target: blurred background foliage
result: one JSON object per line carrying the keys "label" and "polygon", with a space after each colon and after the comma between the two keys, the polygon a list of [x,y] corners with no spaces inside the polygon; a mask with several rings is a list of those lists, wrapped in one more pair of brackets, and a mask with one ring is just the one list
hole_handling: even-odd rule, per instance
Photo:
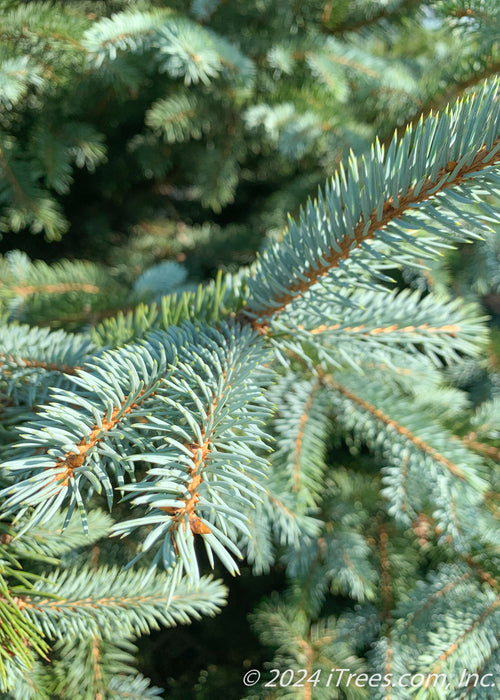
{"label": "blurred background foliage", "polygon": [[[174,256],[200,279],[222,266],[233,267],[249,261],[265,237],[278,236],[288,212],[293,213],[350,151],[363,152],[377,135],[385,143],[394,131],[448,102],[500,68],[496,2],[353,1],[211,0],[56,2],[16,2],[0,2],[0,209],[3,252],[15,247],[46,260],[78,257],[111,265],[114,271],[140,273],[146,266]],[[179,30],[172,35],[172,17]]]}

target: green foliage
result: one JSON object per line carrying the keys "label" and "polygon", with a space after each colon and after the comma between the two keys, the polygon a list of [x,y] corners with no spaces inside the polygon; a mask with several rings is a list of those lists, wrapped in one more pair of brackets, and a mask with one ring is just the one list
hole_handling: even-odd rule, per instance
{"label": "green foliage", "polygon": [[[15,249],[0,257],[0,693],[10,699],[156,697],[163,692],[135,669],[138,637],[219,613],[228,593],[218,576],[239,574],[238,560],[245,560],[255,573],[282,572],[286,589],[258,605],[250,618],[274,668],[291,673],[290,682],[238,691],[250,698],[297,698],[293,680],[305,670],[303,696],[313,698],[407,698],[409,690],[397,682],[405,674],[421,674],[422,682],[412,691],[418,699],[495,697],[488,688],[460,685],[461,673],[495,674],[499,666],[499,595],[500,375],[483,305],[494,308],[498,293],[500,114],[497,79],[475,85],[497,70],[496,3],[478,2],[389,2],[293,3],[262,0],[257,3],[182,2],[3,3],[0,36],[1,205],[4,227],[13,231],[44,230],[48,239],[93,228],[100,210],[105,249],[113,238],[108,207],[126,208],[117,226],[136,226],[120,252],[107,252],[105,264],[72,259],[48,263]],[[204,256],[254,225],[269,238],[252,263],[257,241],[245,242],[215,279],[202,284]],[[228,204],[250,202],[258,185],[265,195],[233,222]],[[312,191],[327,171],[331,179],[297,210],[298,195]],[[380,674],[379,685],[352,683],[341,669],[355,676]],[[471,91],[438,112],[436,106],[473,86]],[[430,684],[435,674],[445,674],[447,688]],[[458,264],[455,249],[464,250],[468,263]],[[283,201],[293,211],[284,227]],[[200,682],[192,693],[212,692]],[[455,57],[457,34],[464,50]],[[376,130],[380,138],[363,148]]]}
{"label": "green foliage", "polygon": [[[102,259],[115,235],[128,235],[134,225],[153,221],[164,230],[165,203],[179,230],[201,220],[230,227],[236,225],[261,237],[270,231],[266,212],[272,207],[282,227],[284,211],[295,209],[332,171],[349,150],[364,151],[375,134],[387,141],[393,132],[433,108],[443,106],[469,86],[495,73],[500,65],[495,28],[499,16],[495,3],[397,1],[377,3],[366,0],[337,3],[310,0],[300,6],[284,2],[204,2],[108,1],[95,3],[3,2],[0,7],[0,159],[0,216],[4,230],[43,232],[48,239],[59,239],[70,226],[85,248]],[[222,223],[216,214],[225,211]],[[270,197],[281,200],[275,207]]]}

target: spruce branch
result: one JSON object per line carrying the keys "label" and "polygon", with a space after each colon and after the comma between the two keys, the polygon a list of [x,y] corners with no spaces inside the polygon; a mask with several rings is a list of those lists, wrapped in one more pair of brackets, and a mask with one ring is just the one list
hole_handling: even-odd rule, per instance
{"label": "spruce branch", "polygon": [[[430,513],[436,520],[441,540],[453,545],[459,551],[469,551],[472,532],[468,520],[475,519],[479,527],[479,509],[487,487],[486,475],[480,457],[465,449],[461,441],[455,439],[435,420],[429,420],[424,407],[387,389],[383,384],[372,380],[368,386],[361,375],[343,372],[342,383],[321,373],[324,383],[334,391],[331,398],[338,421],[355,435],[358,441],[362,440],[384,460],[383,479],[384,485],[383,494],[389,501],[388,511],[401,524],[410,525],[418,513],[424,510],[424,501],[431,508]],[[424,463],[427,475],[425,486],[422,480],[422,468]],[[406,417],[394,419],[395,415]]]}
{"label": "spruce branch", "polygon": [[425,453],[445,466],[448,471],[454,476],[462,480],[466,478],[462,469],[420,438],[414,434],[404,426],[393,420],[382,411],[355,394],[332,378],[327,376],[322,378],[328,386],[341,394],[390,428],[393,429],[403,437],[408,440],[418,449]]}
{"label": "spruce branch", "polygon": [[149,698],[155,698],[161,693],[161,689],[150,685],[149,680],[135,671],[134,657],[138,650],[135,645],[128,639],[115,640],[94,635],[83,639],[73,638],[70,644],[59,642],[55,645],[49,682],[52,692],[60,696],[78,697],[82,700],[94,700],[98,698],[104,700],[122,700]]}
{"label": "spruce branch", "polygon": [[300,417],[299,420],[297,435],[294,442],[293,469],[293,491],[298,491],[300,486],[300,468],[301,456],[303,453],[304,433],[309,419],[309,415],[315,396],[316,392],[320,385],[318,381],[314,386],[304,405],[304,411]]}
{"label": "spruce branch", "polygon": [[[15,510],[23,503],[21,512],[25,512],[27,504],[35,506],[35,521],[51,518],[69,494],[70,500],[70,515],[77,504],[85,523],[85,510],[80,492],[82,478],[86,479],[88,485],[101,490],[100,481],[104,486],[110,506],[112,502],[112,486],[108,475],[100,463],[100,455],[104,456],[121,484],[127,468],[123,466],[119,445],[123,439],[123,430],[131,436],[133,445],[138,439],[122,424],[135,418],[139,406],[154,392],[166,371],[167,361],[173,362],[175,355],[171,342],[150,344],[106,354],[87,363],[85,370],[79,370],[77,376],[73,376],[73,385],[83,387],[83,396],[67,389],[54,390],[61,404],[53,404],[38,413],[32,427],[26,427],[24,447],[26,457],[10,462],[12,468],[31,475],[24,484],[28,492],[7,498],[4,505],[9,509],[16,503]],[[107,444],[109,440],[115,441],[115,451]],[[85,466],[86,460],[91,466]]]}
{"label": "spruce branch", "polygon": [[431,669],[430,674],[439,673],[448,660],[478,629],[487,618],[495,614],[500,605],[500,594],[489,603],[489,604],[473,621],[441,654]]}
{"label": "spruce branch", "polygon": [[0,342],[0,379],[3,392],[13,408],[25,406],[30,410],[47,400],[51,391],[56,388],[70,388],[72,384],[71,378],[76,376],[77,372],[98,350],[92,341],[84,334],[70,334],[62,330],[52,331],[29,326],[22,324],[12,323],[3,326]]}
{"label": "spruce branch", "polygon": [[[28,596],[18,596],[17,601],[18,606],[29,621],[42,630],[47,637],[64,640],[67,635],[74,635],[84,638],[94,634],[100,638],[114,635],[133,636],[143,634],[162,625],[168,627],[177,624],[187,624],[193,619],[200,619],[201,615],[215,615],[225,603],[226,589],[218,582],[209,577],[202,577],[196,587],[182,579],[173,587],[168,574],[155,574],[153,578],[146,570],[125,571],[109,567],[101,567],[96,571],[92,569],[62,571],[49,575],[43,587]],[[50,592],[51,598],[46,597],[45,592]]]}
{"label": "spruce branch", "polygon": [[[248,279],[251,297],[248,305],[240,314],[241,319],[247,315],[255,327],[262,327],[301,298],[318,282],[333,276],[342,292],[341,281],[344,272],[360,276],[355,267],[344,264],[350,258],[362,263],[380,264],[380,253],[369,243],[380,240],[392,251],[412,238],[405,230],[428,228],[441,238],[467,241],[468,237],[445,212],[450,206],[455,216],[456,210],[452,204],[455,191],[468,202],[476,187],[495,183],[493,168],[500,158],[499,124],[500,116],[495,83],[484,88],[481,94],[458,102],[452,109],[420,121],[414,133],[409,128],[401,141],[395,135],[387,153],[377,143],[369,159],[361,162],[352,157],[347,172],[342,168],[315,202],[309,202],[301,213],[298,222],[291,221],[282,242],[267,249],[256,263]],[[473,123],[476,128],[465,131],[465,125]],[[430,225],[433,219],[440,228]]]}
{"label": "spruce branch", "polygon": [[465,443],[468,448],[473,450],[497,462],[500,462],[500,448],[496,447],[493,445],[489,445],[474,439],[474,437],[468,435],[463,438]]}
{"label": "spruce branch", "polygon": [[[460,78],[455,80],[446,90],[440,90],[438,94],[433,94],[420,105],[417,113],[408,119],[402,124],[397,126],[397,133],[402,136],[409,126],[415,126],[422,117],[426,117],[431,114],[443,109],[446,105],[462,96],[469,89],[479,85],[483,81],[487,81],[495,78],[500,73],[500,61],[490,58],[485,60],[480,70],[472,70],[467,74]],[[385,145],[389,145],[392,137],[389,137]]]}
{"label": "spruce branch", "polygon": [[325,466],[324,461],[324,445],[328,427],[328,406],[326,397],[322,394],[322,386],[317,377],[299,383],[294,375],[288,375],[283,378],[268,393],[269,400],[277,406],[277,411],[270,426],[277,437],[271,463],[277,479],[281,483],[281,487],[287,489],[296,500],[296,509],[301,510],[306,506],[313,507],[322,498],[322,479]]}
{"label": "spruce branch", "polygon": [[[431,293],[424,297],[419,292],[352,289],[341,302],[331,300],[331,286],[326,284],[315,296],[314,308],[301,304],[269,322],[267,333],[271,340],[282,347],[298,348],[299,344],[315,353],[330,366],[348,363],[355,365],[364,361],[369,350],[373,353],[392,353],[394,363],[397,353],[401,353],[401,361],[406,361],[407,352],[417,348],[434,362],[454,362],[465,356],[477,356],[487,339],[487,330],[484,324],[485,318],[477,307],[464,304],[460,300],[437,296]],[[347,314],[346,305],[351,306]]]}
{"label": "spruce branch", "polygon": [[[250,506],[259,498],[257,489],[263,490],[259,483],[267,463],[257,452],[258,446],[264,447],[261,425],[268,413],[267,403],[261,397],[262,385],[270,375],[268,370],[262,367],[263,349],[253,333],[232,325],[220,325],[222,333],[207,330],[203,338],[205,347],[187,355],[188,364],[180,358],[170,379],[164,381],[166,392],[163,398],[166,405],[171,407],[168,422],[157,418],[151,419],[153,431],[164,431],[167,448],[159,444],[157,451],[130,456],[131,460],[149,461],[153,466],[144,480],[124,487],[134,505],[147,506],[151,512],[139,518],[117,524],[113,530],[118,534],[126,534],[145,524],[154,526],[143,544],[143,552],[163,542],[153,561],[163,561],[166,568],[178,566],[196,581],[200,575],[194,549],[194,535],[202,536],[211,564],[214,552],[232,573],[239,571],[232,555],[242,555],[227,535],[248,532],[245,512],[241,512],[242,506]],[[183,417],[187,420],[186,429],[181,428]]]}

